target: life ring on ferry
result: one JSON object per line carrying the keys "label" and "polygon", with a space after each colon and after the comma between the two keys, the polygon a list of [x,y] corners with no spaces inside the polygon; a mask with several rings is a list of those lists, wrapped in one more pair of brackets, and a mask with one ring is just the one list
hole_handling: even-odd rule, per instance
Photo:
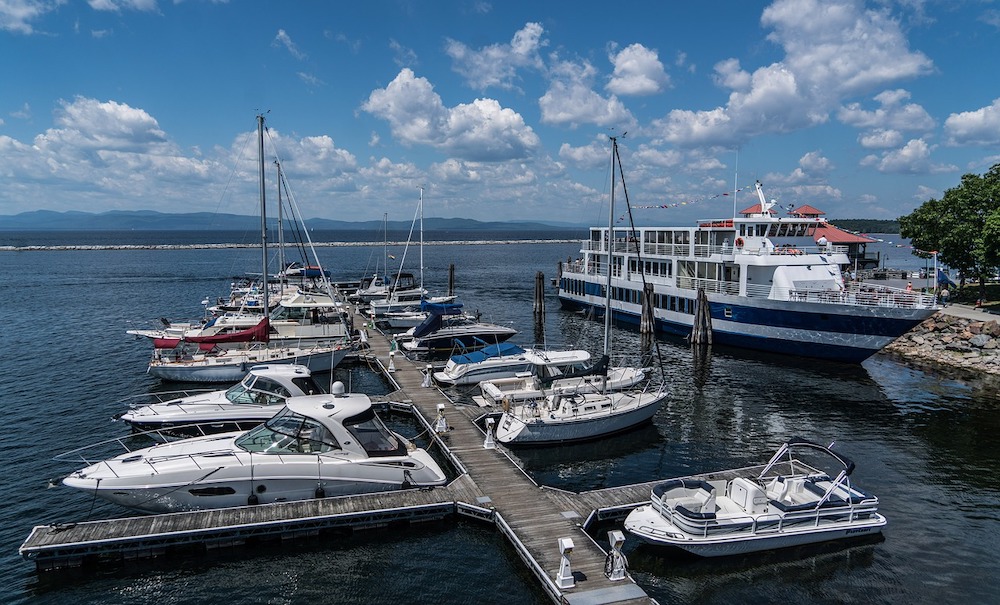
{"label": "life ring on ferry", "polygon": [[735,240],[735,248],[739,249],[743,248],[744,244],[744,241],[742,237],[737,237]]}

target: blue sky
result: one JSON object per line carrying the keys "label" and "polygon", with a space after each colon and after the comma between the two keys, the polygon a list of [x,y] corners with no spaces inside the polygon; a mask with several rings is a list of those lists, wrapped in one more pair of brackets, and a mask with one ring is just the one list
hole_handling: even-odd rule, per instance
{"label": "blue sky", "polygon": [[[629,196],[637,223],[674,225],[733,214],[732,191],[762,181],[766,194],[784,205],[812,204],[832,218],[897,218],[959,183],[963,173],[983,173],[1000,160],[1000,2],[988,0],[809,0],[598,3],[449,0],[430,1],[294,2],[255,0],[0,0],[0,216],[35,210],[139,210],[256,214],[255,115],[267,111],[269,154],[280,159],[301,215],[344,220],[410,220],[423,186],[425,216],[604,224],[607,210],[609,136],[618,135]],[[757,201],[742,190],[735,200],[740,209]]]}

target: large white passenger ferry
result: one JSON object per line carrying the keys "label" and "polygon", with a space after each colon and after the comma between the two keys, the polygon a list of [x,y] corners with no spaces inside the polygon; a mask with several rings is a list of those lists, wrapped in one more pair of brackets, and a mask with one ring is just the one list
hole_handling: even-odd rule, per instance
{"label": "large white passenger ferry", "polygon": [[594,227],[581,249],[582,257],[562,264],[559,282],[559,298],[563,308],[603,315],[606,304],[607,264],[611,258],[610,303],[614,320],[639,325],[645,292],[650,292],[653,320],[658,332],[689,336],[694,324],[699,289],[703,289],[708,302],[714,343],[801,356],[851,362],[861,362],[938,310],[932,295],[847,280],[843,272],[850,264],[847,247],[831,244],[820,235],[830,226],[815,216],[775,217],[775,200],[767,202],[758,181],[756,191],[761,202],[732,219],[701,221],[694,227]]}

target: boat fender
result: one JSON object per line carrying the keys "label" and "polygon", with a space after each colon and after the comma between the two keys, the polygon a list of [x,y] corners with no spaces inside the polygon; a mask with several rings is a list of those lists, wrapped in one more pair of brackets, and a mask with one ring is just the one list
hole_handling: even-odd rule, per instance
{"label": "boat fender", "polygon": [[509,398],[505,396],[505,397],[502,398],[501,402],[501,406],[504,412],[509,412],[510,408],[510,403]]}
{"label": "boat fender", "polygon": [[320,499],[324,498],[326,497],[325,490],[322,486],[318,486],[315,491],[315,498]]}
{"label": "boat fender", "polygon": [[251,493],[248,498],[248,502],[247,500],[248,505],[254,506],[259,504],[259,500],[257,495],[255,493]]}
{"label": "boat fender", "polygon": [[738,250],[739,249],[743,248],[744,244],[744,241],[742,237],[737,237],[735,241],[735,246]]}

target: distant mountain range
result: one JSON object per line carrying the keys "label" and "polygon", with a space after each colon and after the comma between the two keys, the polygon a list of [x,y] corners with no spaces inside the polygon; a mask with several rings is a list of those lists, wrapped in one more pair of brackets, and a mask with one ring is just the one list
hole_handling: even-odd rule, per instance
{"label": "distant mountain range", "polygon": [[[168,231],[183,230],[242,231],[260,228],[260,217],[205,212],[176,214],[147,211],[112,211],[97,213],[75,211],[61,212],[40,210],[0,217],[0,230],[93,231],[114,231],[129,230]],[[522,221],[488,222],[459,218],[423,218],[424,230],[472,231],[495,230],[517,230],[586,229],[587,226],[562,223],[545,223]],[[309,230],[382,230],[385,225],[391,230],[409,230],[412,222],[390,221],[386,225],[381,221],[368,221],[352,222],[315,218],[304,220]],[[277,219],[268,219],[269,224],[277,224]]]}

